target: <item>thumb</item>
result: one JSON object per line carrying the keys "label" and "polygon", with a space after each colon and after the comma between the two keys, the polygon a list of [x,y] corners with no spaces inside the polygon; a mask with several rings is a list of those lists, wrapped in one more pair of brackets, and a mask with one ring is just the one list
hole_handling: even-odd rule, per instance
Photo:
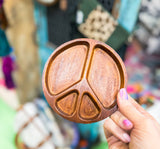
{"label": "thumb", "polygon": [[132,104],[134,99],[129,96],[125,88],[122,88],[119,92],[117,98],[117,102],[119,109],[120,112],[125,116],[135,125],[141,123],[141,122],[143,119],[143,115],[140,111],[140,110],[136,108],[138,104],[136,103]]}

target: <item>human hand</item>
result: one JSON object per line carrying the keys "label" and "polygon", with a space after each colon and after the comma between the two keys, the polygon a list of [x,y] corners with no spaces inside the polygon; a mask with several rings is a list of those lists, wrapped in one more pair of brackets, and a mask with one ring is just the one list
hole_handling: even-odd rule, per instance
{"label": "human hand", "polygon": [[119,109],[119,111],[117,111],[113,114],[112,114],[110,118],[106,119],[104,123],[104,130],[107,140],[109,147],[109,149],[160,149],[160,126],[158,122],[148,113],[138,104],[134,100],[134,99],[127,94],[126,89],[121,89],[118,94],[117,97],[117,102]]}

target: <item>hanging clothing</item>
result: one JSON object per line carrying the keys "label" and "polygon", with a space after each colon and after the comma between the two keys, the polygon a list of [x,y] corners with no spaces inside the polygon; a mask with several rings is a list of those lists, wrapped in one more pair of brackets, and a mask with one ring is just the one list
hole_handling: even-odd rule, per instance
{"label": "hanging clothing", "polygon": [[59,8],[59,4],[57,2],[57,4],[50,7],[47,7],[47,16],[48,30],[48,34],[49,42],[50,42],[58,46],[59,46],[65,42],[76,38],[80,38],[85,37],[77,30],[77,26],[75,21],[77,8],[80,1],[81,0],[68,0],[67,3],[68,1],[67,9],[64,11],[63,11]]}
{"label": "hanging clothing", "polygon": [[0,30],[0,57],[6,56],[10,54],[11,51],[10,46],[4,31],[1,29]]}
{"label": "hanging clothing", "polygon": [[[4,30],[8,27],[8,22],[5,11],[3,7],[2,3],[0,3],[1,7],[0,5],[0,28]],[[0,1],[1,1],[2,0],[0,0]]]}
{"label": "hanging clothing", "polygon": [[14,69],[14,63],[11,57],[9,56],[5,57],[2,59],[2,70],[4,75],[5,81],[5,83],[8,89],[9,88],[10,89],[15,87],[12,77],[12,73]]}
{"label": "hanging clothing", "polygon": [[0,0],[0,7],[2,7],[3,1],[4,0]]}

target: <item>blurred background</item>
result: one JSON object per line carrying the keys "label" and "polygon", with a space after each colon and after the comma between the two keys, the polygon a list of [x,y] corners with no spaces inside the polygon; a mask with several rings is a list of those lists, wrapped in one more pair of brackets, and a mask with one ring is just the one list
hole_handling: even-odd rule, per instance
{"label": "blurred background", "polygon": [[0,0],[0,148],[3,149],[84,149],[107,149],[108,147],[103,131],[103,121],[90,124],[77,124],[66,120],[60,117],[50,109],[43,94],[41,84],[42,71],[45,63],[52,52],[60,45],[70,40],[78,38],[90,38],[105,42],[113,48],[121,57],[125,63],[128,75],[128,82],[127,91],[139,104],[156,118],[160,124],[160,32],[160,0]]}

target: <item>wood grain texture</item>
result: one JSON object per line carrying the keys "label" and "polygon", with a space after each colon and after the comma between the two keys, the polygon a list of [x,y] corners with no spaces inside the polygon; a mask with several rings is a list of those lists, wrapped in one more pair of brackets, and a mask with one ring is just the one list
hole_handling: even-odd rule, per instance
{"label": "wood grain texture", "polygon": [[52,54],[48,60],[45,66],[42,79],[43,90],[46,98],[53,110],[63,117],[67,119],[75,122],[84,123],[90,123],[94,122],[99,121],[109,116],[117,110],[116,98],[118,91],[122,88],[126,86],[127,81],[127,77],[125,67],[122,60],[119,56],[112,48],[105,44],[101,42],[91,39],[87,39],[77,39],[66,43],[57,48]]}

